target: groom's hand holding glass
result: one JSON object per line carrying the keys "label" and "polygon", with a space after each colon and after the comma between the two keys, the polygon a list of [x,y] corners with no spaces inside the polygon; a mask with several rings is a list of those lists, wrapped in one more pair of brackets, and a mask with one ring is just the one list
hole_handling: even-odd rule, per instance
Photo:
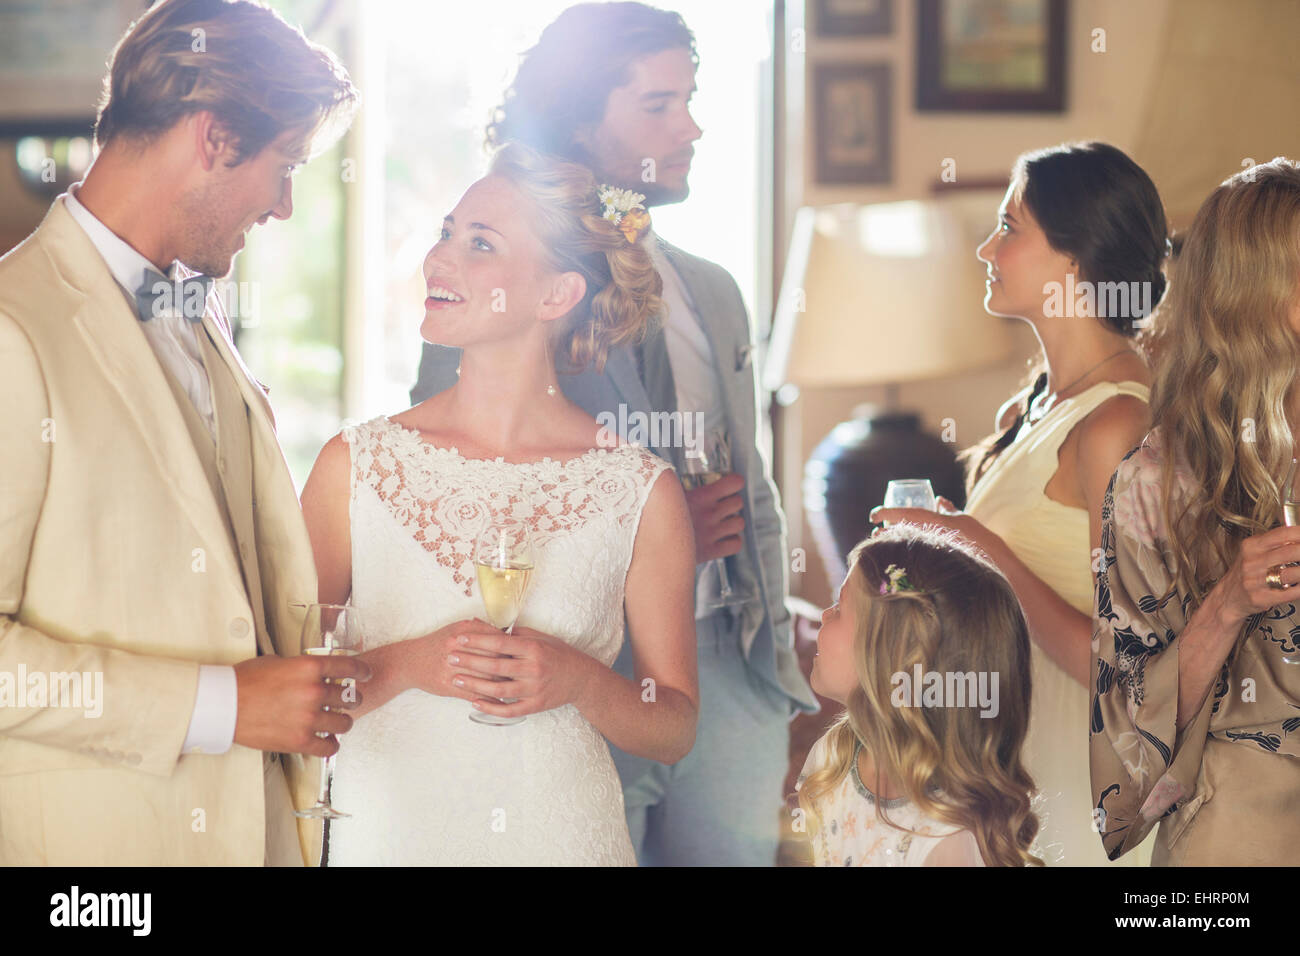
{"label": "groom's hand holding glass", "polygon": [[684,489],[695,539],[696,563],[702,564],[712,560],[738,554],[742,547],[742,536],[745,522],[742,516],[744,479],[736,473],[724,473],[711,482]]}
{"label": "groom's hand holding glass", "polygon": [[336,753],[339,746],[336,735],[348,732],[354,719],[342,710],[358,708],[362,699],[361,688],[349,689],[336,682],[348,679],[363,682],[371,678],[371,668],[360,658],[304,655],[286,658],[273,655],[262,655],[236,664],[237,707],[234,742],[258,750],[326,757]]}

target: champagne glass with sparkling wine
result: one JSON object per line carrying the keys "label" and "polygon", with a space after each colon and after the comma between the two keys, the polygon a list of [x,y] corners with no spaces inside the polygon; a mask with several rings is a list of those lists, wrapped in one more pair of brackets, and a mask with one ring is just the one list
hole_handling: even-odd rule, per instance
{"label": "champagne glass with sparkling wine", "polygon": [[[496,517],[489,520],[476,541],[474,557],[478,585],[489,623],[511,634],[519,616],[534,568],[532,544],[527,525],[523,520],[507,517]],[[506,718],[474,711],[469,716],[472,721],[495,726],[506,726],[523,722],[523,717]],[[497,698],[503,703],[514,703],[518,698]]]}
{"label": "champagne glass with sparkling wine", "polygon": [[1281,490],[1283,519],[1285,526],[1292,527],[1300,523],[1300,496],[1295,488],[1295,480],[1298,468],[1297,459],[1293,458],[1291,462]]}
{"label": "champagne glass with sparkling wine", "polygon": [[[1293,457],[1281,488],[1282,510],[1284,525],[1290,527],[1300,525],[1300,495],[1295,487],[1295,481],[1300,463]],[[1292,654],[1281,658],[1285,663],[1292,664],[1300,663],[1300,656]]]}
{"label": "champagne glass with sparkling wine", "polygon": [[[315,656],[358,656],[364,649],[363,633],[358,612],[352,606],[316,603],[303,604],[295,602],[292,606],[305,607],[307,611],[302,634],[302,652]],[[295,816],[304,818],[327,819],[347,818],[351,815],[331,807],[329,792],[333,775],[334,755],[325,758],[316,805],[305,810],[295,810]],[[347,686],[353,682],[349,679],[339,682]],[[317,732],[319,737],[328,737],[327,733]],[[334,683],[328,677],[325,683]]]}

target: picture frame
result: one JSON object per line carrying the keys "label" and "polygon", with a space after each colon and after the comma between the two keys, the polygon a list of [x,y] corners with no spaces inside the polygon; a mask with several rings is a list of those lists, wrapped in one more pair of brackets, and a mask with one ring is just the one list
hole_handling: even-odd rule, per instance
{"label": "picture frame", "polygon": [[893,0],[815,0],[815,35],[823,38],[880,36],[892,34],[893,29]]}
{"label": "picture frame", "polygon": [[1067,0],[918,0],[916,108],[921,111],[1059,112],[1065,110]]}
{"label": "picture frame", "polygon": [[858,185],[887,184],[892,181],[892,67],[886,63],[833,62],[814,64],[812,90],[813,142],[816,185]]}

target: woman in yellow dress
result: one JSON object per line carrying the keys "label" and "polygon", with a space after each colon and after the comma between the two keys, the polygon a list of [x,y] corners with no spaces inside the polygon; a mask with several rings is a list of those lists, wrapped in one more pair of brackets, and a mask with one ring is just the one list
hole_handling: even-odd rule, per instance
{"label": "woman in yellow dress", "polygon": [[[876,509],[872,521],[913,521],[953,528],[985,551],[1013,585],[1030,625],[1032,700],[1024,759],[1040,791],[1036,806],[1041,824],[1037,853],[1049,865],[1108,865],[1094,821],[1088,758],[1088,721],[1095,562],[1101,545],[1101,504],[1113,471],[1148,431],[1150,374],[1135,342],[1165,287],[1163,268],[1169,247],[1165,215],[1156,188],[1144,171],[1118,148],[1091,141],[1023,154],[1016,162],[995,230],[976,253],[989,266],[985,307],[992,314],[1022,319],[1031,325],[1042,347],[1027,385],[998,410],[996,433],[966,452],[969,491],[965,514],[941,498],[939,514],[916,509]],[[1124,864],[1146,864],[1140,852],[1123,859]]]}

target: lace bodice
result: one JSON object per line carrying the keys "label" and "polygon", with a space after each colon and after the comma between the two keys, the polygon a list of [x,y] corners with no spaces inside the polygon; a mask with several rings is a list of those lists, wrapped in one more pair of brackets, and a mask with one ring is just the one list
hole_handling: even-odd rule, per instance
{"label": "lace bodice", "polygon": [[[617,658],[624,635],[624,590],[640,518],[650,490],[668,464],[637,445],[593,450],[566,461],[513,462],[463,458],[456,449],[433,446],[417,433],[383,417],[342,430],[351,451],[352,598],[371,648],[424,635],[452,622],[485,616],[471,557],[474,541],[487,520],[509,514],[530,526],[535,568],[518,622],[569,643],[608,666]],[[619,783],[603,737],[570,705],[530,716],[517,726],[493,727],[470,722],[468,701],[410,690],[359,719],[341,742],[334,781],[336,804],[354,816],[331,827],[330,866],[351,863],[469,864],[634,863],[624,818]]]}
{"label": "lace bodice", "polygon": [[[415,432],[382,417],[344,430],[344,438],[352,447],[352,511],[355,554],[357,535],[374,541],[361,569],[354,567],[354,597],[365,601],[368,590],[410,577],[416,566],[422,582],[411,590],[437,595],[442,606],[466,607],[467,617],[484,616],[476,588],[472,552],[476,536],[490,518],[508,516],[528,523],[537,567],[518,623],[564,638],[609,665],[617,655],[623,632],[623,588],[640,515],[651,486],[667,464],[647,450],[631,445],[592,450],[572,460],[521,463],[462,457],[455,448],[434,447]],[[408,606],[399,613],[394,607],[381,611],[385,620],[368,621],[376,645],[419,635],[403,625],[413,608]],[[429,560],[412,565],[393,534],[421,548]],[[427,574],[430,560],[437,573]]]}

